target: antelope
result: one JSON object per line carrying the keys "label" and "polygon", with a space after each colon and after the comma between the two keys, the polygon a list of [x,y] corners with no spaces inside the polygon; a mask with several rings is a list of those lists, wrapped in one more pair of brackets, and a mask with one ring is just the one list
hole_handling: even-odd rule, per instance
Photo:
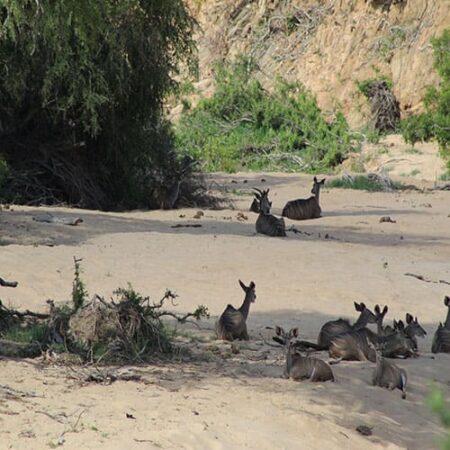
{"label": "antelope", "polygon": [[405,370],[392,363],[387,361],[382,355],[381,346],[376,346],[374,350],[376,357],[376,366],[373,372],[372,383],[373,385],[387,388],[391,390],[397,388],[402,391],[402,398],[405,399],[406,395],[407,375]]}
{"label": "antelope", "polygon": [[173,209],[175,207],[180,195],[180,188],[183,181],[190,174],[192,167],[197,163],[194,159],[186,155],[181,162],[179,170],[175,171],[172,175],[170,184],[169,185],[168,180],[160,186],[157,193],[160,209]]}
{"label": "antelope", "polygon": [[414,337],[416,332],[412,328],[408,330],[400,319],[399,321],[394,320],[394,325],[393,332],[387,335],[378,337],[378,343],[383,345],[382,355],[386,357],[394,358],[398,357],[405,358],[412,356],[416,358],[417,354],[415,347],[414,340],[408,335],[408,331]]}
{"label": "antelope", "polygon": [[416,336],[424,338],[427,333],[419,323],[417,317],[414,318],[411,314],[407,313],[406,316],[406,321],[407,325],[405,329],[405,333],[408,338],[412,343],[414,351],[417,352],[418,348],[418,344],[417,341]]}
{"label": "antelope", "polygon": [[369,323],[377,323],[377,317],[362,303],[359,305],[355,303],[355,308],[361,312],[360,319],[353,325],[351,330],[333,337],[332,338],[328,348],[330,356],[336,358],[335,363],[345,360],[354,360],[365,361],[369,360],[375,363],[375,355],[373,349],[369,346],[369,342],[375,343],[378,337],[377,334],[373,332],[365,326]]}
{"label": "antelope", "polygon": [[313,195],[307,199],[300,199],[288,201],[284,207],[282,212],[282,216],[294,220],[301,220],[312,219],[321,217],[321,210],[319,203],[320,188],[325,182],[325,178],[319,182],[315,176],[313,182],[313,187],[311,191]]}
{"label": "antelope", "polygon": [[253,200],[249,209],[250,212],[253,212],[259,214],[260,212],[260,203],[262,191],[256,188],[252,188],[257,192],[255,193],[254,194],[255,198]]}
{"label": "antelope", "polygon": [[261,191],[260,197],[260,210],[259,215],[256,222],[256,232],[270,236],[279,236],[286,237],[285,223],[283,218],[278,218],[270,214],[270,210],[272,203],[270,202],[268,197],[269,189]]}
{"label": "antelope", "polygon": [[251,303],[255,302],[256,298],[255,288],[255,284],[252,280],[248,287],[239,279],[239,283],[245,294],[244,301],[239,309],[234,308],[231,304],[228,304],[226,308],[220,317],[216,325],[216,332],[219,339],[230,341],[233,341],[234,339],[249,340],[246,323],[248,316]]}
{"label": "antelope", "polygon": [[356,322],[352,325],[346,320],[341,318],[336,320],[325,323],[320,330],[317,344],[305,341],[300,341],[299,345],[312,348],[316,350],[329,350],[332,339],[337,336],[350,332],[353,330],[358,330],[366,327],[367,323],[376,323],[377,317],[366,307],[364,303],[358,303],[354,302],[355,311],[361,312]]}
{"label": "antelope", "polygon": [[432,348],[432,353],[450,353],[450,297],[446,296],[444,299],[444,305],[448,307],[448,310],[446,320],[444,324],[440,323],[436,331],[433,339]]}
{"label": "antelope", "polygon": [[272,338],[286,348],[286,364],[283,375],[285,378],[297,381],[308,380],[312,382],[327,381],[336,381],[330,366],[325,362],[317,358],[307,356],[303,356],[295,350],[295,345],[293,345],[292,340],[298,337],[298,328],[292,328],[287,334],[282,327],[276,326],[276,332],[277,336]]}

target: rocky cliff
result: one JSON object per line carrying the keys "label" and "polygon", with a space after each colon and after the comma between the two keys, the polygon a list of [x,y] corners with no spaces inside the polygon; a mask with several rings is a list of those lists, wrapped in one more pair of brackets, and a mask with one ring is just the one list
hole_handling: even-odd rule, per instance
{"label": "rocky cliff", "polygon": [[393,92],[399,101],[403,116],[421,110],[421,100],[427,85],[438,83],[439,79],[433,68],[433,55],[430,39],[438,35],[450,25],[450,0],[333,0],[329,1],[287,0],[185,0],[200,26],[197,37],[200,65],[200,79],[196,86],[201,95],[208,95],[212,90],[212,69],[215,62],[229,60],[240,54],[252,55],[259,64],[259,76],[263,84],[269,88],[275,77],[280,75],[290,80],[298,80],[314,93],[321,108],[330,115],[339,108],[343,111],[352,126],[361,126],[366,123],[369,115],[367,103],[358,91],[356,82],[383,76],[393,81]]}

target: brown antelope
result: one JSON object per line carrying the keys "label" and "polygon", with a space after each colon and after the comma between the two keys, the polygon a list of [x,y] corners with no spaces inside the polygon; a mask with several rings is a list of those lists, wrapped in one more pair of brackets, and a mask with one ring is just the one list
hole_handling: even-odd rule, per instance
{"label": "brown antelope", "polygon": [[444,324],[440,323],[436,331],[433,339],[432,348],[432,353],[450,353],[450,297],[446,296],[444,299],[444,304],[448,309],[446,320]]}
{"label": "brown antelope", "polygon": [[252,188],[256,191],[254,194],[254,198],[249,209],[250,212],[253,212],[259,214],[260,212],[260,203],[262,192],[262,191],[256,188]]}
{"label": "brown antelope", "polygon": [[359,312],[360,314],[356,322],[352,325],[346,320],[341,318],[336,320],[325,323],[320,330],[317,344],[305,341],[300,341],[299,345],[312,348],[316,350],[328,350],[331,342],[334,337],[350,332],[353,330],[358,330],[366,327],[368,323],[376,323],[377,317],[366,307],[364,303],[354,303],[355,310]]}
{"label": "brown antelope", "polygon": [[[394,320],[394,327],[392,332],[383,336],[379,336],[377,340],[378,343],[383,345],[382,354],[384,357],[395,358],[401,358],[416,357],[417,353],[415,347],[414,341],[410,336],[415,336],[416,331],[411,328],[407,333],[407,328],[401,320],[398,321]],[[409,331],[410,335],[407,335]],[[420,325],[416,324],[420,327]]]}
{"label": "brown antelope", "polygon": [[285,223],[283,218],[278,218],[270,214],[270,210],[272,203],[270,202],[268,197],[269,189],[261,191],[260,199],[260,210],[259,215],[256,222],[256,229],[257,233],[263,234],[274,237],[277,236],[286,237]]}
{"label": "brown antelope", "polygon": [[418,350],[418,345],[416,336],[424,338],[427,334],[425,330],[419,323],[417,317],[414,318],[411,314],[407,313],[406,316],[406,321],[407,325],[405,328],[405,333],[409,340],[412,342],[414,351],[417,352]]}
{"label": "brown antelope", "polygon": [[249,340],[246,323],[248,316],[251,303],[255,302],[256,298],[255,288],[255,284],[252,280],[248,287],[239,279],[239,283],[245,294],[244,301],[239,309],[234,308],[231,304],[228,304],[226,308],[220,317],[216,325],[216,331],[218,338],[223,340],[232,341],[235,339]]}
{"label": "brown antelope", "polygon": [[402,398],[405,399],[406,395],[407,375],[405,370],[392,363],[387,361],[382,355],[382,346],[376,346],[374,350],[376,357],[376,366],[373,372],[372,383],[373,385],[387,388],[391,390],[397,388],[402,391]]}
{"label": "brown antelope", "polygon": [[329,381],[336,381],[330,366],[325,362],[317,358],[306,356],[302,356],[296,349],[292,341],[298,337],[298,328],[292,328],[287,334],[282,327],[276,326],[276,332],[277,336],[273,337],[274,340],[282,345],[286,347],[286,365],[284,371],[283,377],[297,381],[308,380],[312,382]]}
{"label": "brown antelope", "polygon": [[325,178],[319,182],[315,176],[313,182],[313,187],[311,191],[313,195],[307,199],[300,199],[288,201],[282,211],[282,216],[294,220],[301,220],[312,219],[321,217],[321,210],[319,203],[320,188],[325,182]]}

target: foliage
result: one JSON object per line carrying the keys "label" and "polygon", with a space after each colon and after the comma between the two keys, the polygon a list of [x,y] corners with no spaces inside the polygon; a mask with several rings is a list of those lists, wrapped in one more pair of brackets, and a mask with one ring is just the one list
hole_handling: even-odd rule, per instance
{"label": "foliage", "polygon": [[88,295],[84,282],[81,279],[81,273],[82,271],[80,263],[82,260],[74,257],[74,278],[72,286],[72,300],[73,310],[76,311],[83,306]]}
{"label": "foliage", "polygon": [[173,339],[175,335],[175,330],[169,327],[161,320],[168,316],[185,323],[191,317],[197,320],[209,316],[207,308],[201,305],[193,312],[182,315],[163,309],[167,300],[173,302],[177,296],[168,290],[159,302],[151,302],[149,297],[145,297],[135,291],[130,284],[127,288],[120,288],[115,291],[113,299],[109,303],[97,296],[98,301],[87,305],[72,316],[69,323],[71,339],[74,344],[88,353],[96,360],[108,361],[121,360],[142,360],[157,353],[170,353],[173,349]]}
{"label": "foliage", "polygon": [[428,398],[428,403],[435,415],[440,418],[441,423],[447,431],[447,436],[445,440],[441,443],[442,450],[450,450],[450,406],[446,403],[442,392],[438,389],[434,389],[431,393]]}
{"label": "foliage", "polygon": [[11,170],[9,182],[10,191],[22,193],[18,200],[35,202],[68,201],[90,207],[108,207],[148,205],[155,178],[177,166],[170,128],[162,116],[163,99],[177,84],[173,78],[182,62],[194,68],[193,20],[181,0],[129,0],[125,2],[110,0],[91,1],[87,0],[1,0],[0,6],[0,142],[2,150]]}
{"label": "foliage", "polygon": [[402,122],[401,127],[403,136],[408,143],[414,144],[418,142],[428,141],[435,139],[439,144],[442,156],[449,161],[447,165],[450,172],[450,28],[443,31],[442,35],[431,40],[434,52],[434,67],[441,78],[440,83],[438,87],[429,87],[424,98],[425,112],[419,115],[409,117]]}
{"label": "foliage", "polygon": [[29,323],[23,324],[18,324],[8,329],[2,334],[2,338],[8,340],[16,342],[26,343],[30,343],[37,342],[41,343],[45,342],[48,338],[49,329],[47,322],[33,322]]}
{"label": "foliage", "polygon": [[[365,190],[371,192],[386,191],[386,183],[381,182],[378,178],[373,178],[367,175],[357,175],[353,177],[348,176],[339,178],[335,178],[329,181],[327,181],[326,186],[329,188],[339,188],[348,189]],[[394,183],[390,182],[391,186],[397,189],[401,187],[398,183]]]}
{"label": "foliage", "polygon": [[385,82],[387,86],[390,90],[393,88],[393,81],[387,77],[383,76],[379,76],[381,77],[366,79],[367,80],[357,81],[356,84],[358,89],[366,98],[370,98],[370,93],[371,87],[375,84],[382,83],[380,82]]}
{"label": "foliage", "polygon": [[343,161],[348,151],[354,150],[361,143],[350,131],[344,116],[338,112],[334,120],[327,122],[318,107],[315,99],[302,85],[278,79],[272,92],[266,91],[255,77],[256,65],[250,58],[240,57],[233,63],[218,65],[215,71],[215,94],[210,98],[202,99],[196,107],[183,115],[176,130],[177,146],[185,152],[197,159],[203,160],[207,170],[235,171],[243,168],[253,170],[269,169],[322,171],[330,169]]}

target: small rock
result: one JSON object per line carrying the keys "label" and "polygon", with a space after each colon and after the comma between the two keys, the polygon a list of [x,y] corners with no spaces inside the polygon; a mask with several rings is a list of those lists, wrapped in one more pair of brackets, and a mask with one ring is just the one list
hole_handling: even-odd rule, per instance
{"label": "small rock", "polygon": [[244,179],[246,180],[243,180],[243,182],[244,184],[248,183],[248,180]]}
{"label": "small rock", "polygon": [[387,268],[388,266],[388,262],[384,262],[383,264],[383,268]]}
{"label": "small rock", "polygon": [[204,212],[202,211],[197,211],[195,215],[192,217],[195,219],[199,219],[204,216]]}
{"label": "small rock", "polygon": [[260,181],[263,183],[266,182],[266,179],[262,178]]}
{"label": "small rock", "polygon": [[134,414],[126,413],[126,418],[131,419],[135,419],[133,420],[137,419],[132,415]]}
{"label": "small rock", "polygon": [[179,218],[184,218],[187,216],[185,214],[181,214],[180,213]]}
{"label": "small rock", "polygon": [[386,222],[389,223],[396,223],[395,219],[394,221],[390,216],[382,216],[381,218],[380,216],[379,222],[382,223]]}
{"label": "small rock", "polygon": [[242,212],[238,212],[237,216],[236,216],[239,221],[244,221],[248,220],[248,217],[244,214]]}
{"label": "small rock", "polygon": [[402,236],[400,236],[400,240],[403,240],[405,238]]}

